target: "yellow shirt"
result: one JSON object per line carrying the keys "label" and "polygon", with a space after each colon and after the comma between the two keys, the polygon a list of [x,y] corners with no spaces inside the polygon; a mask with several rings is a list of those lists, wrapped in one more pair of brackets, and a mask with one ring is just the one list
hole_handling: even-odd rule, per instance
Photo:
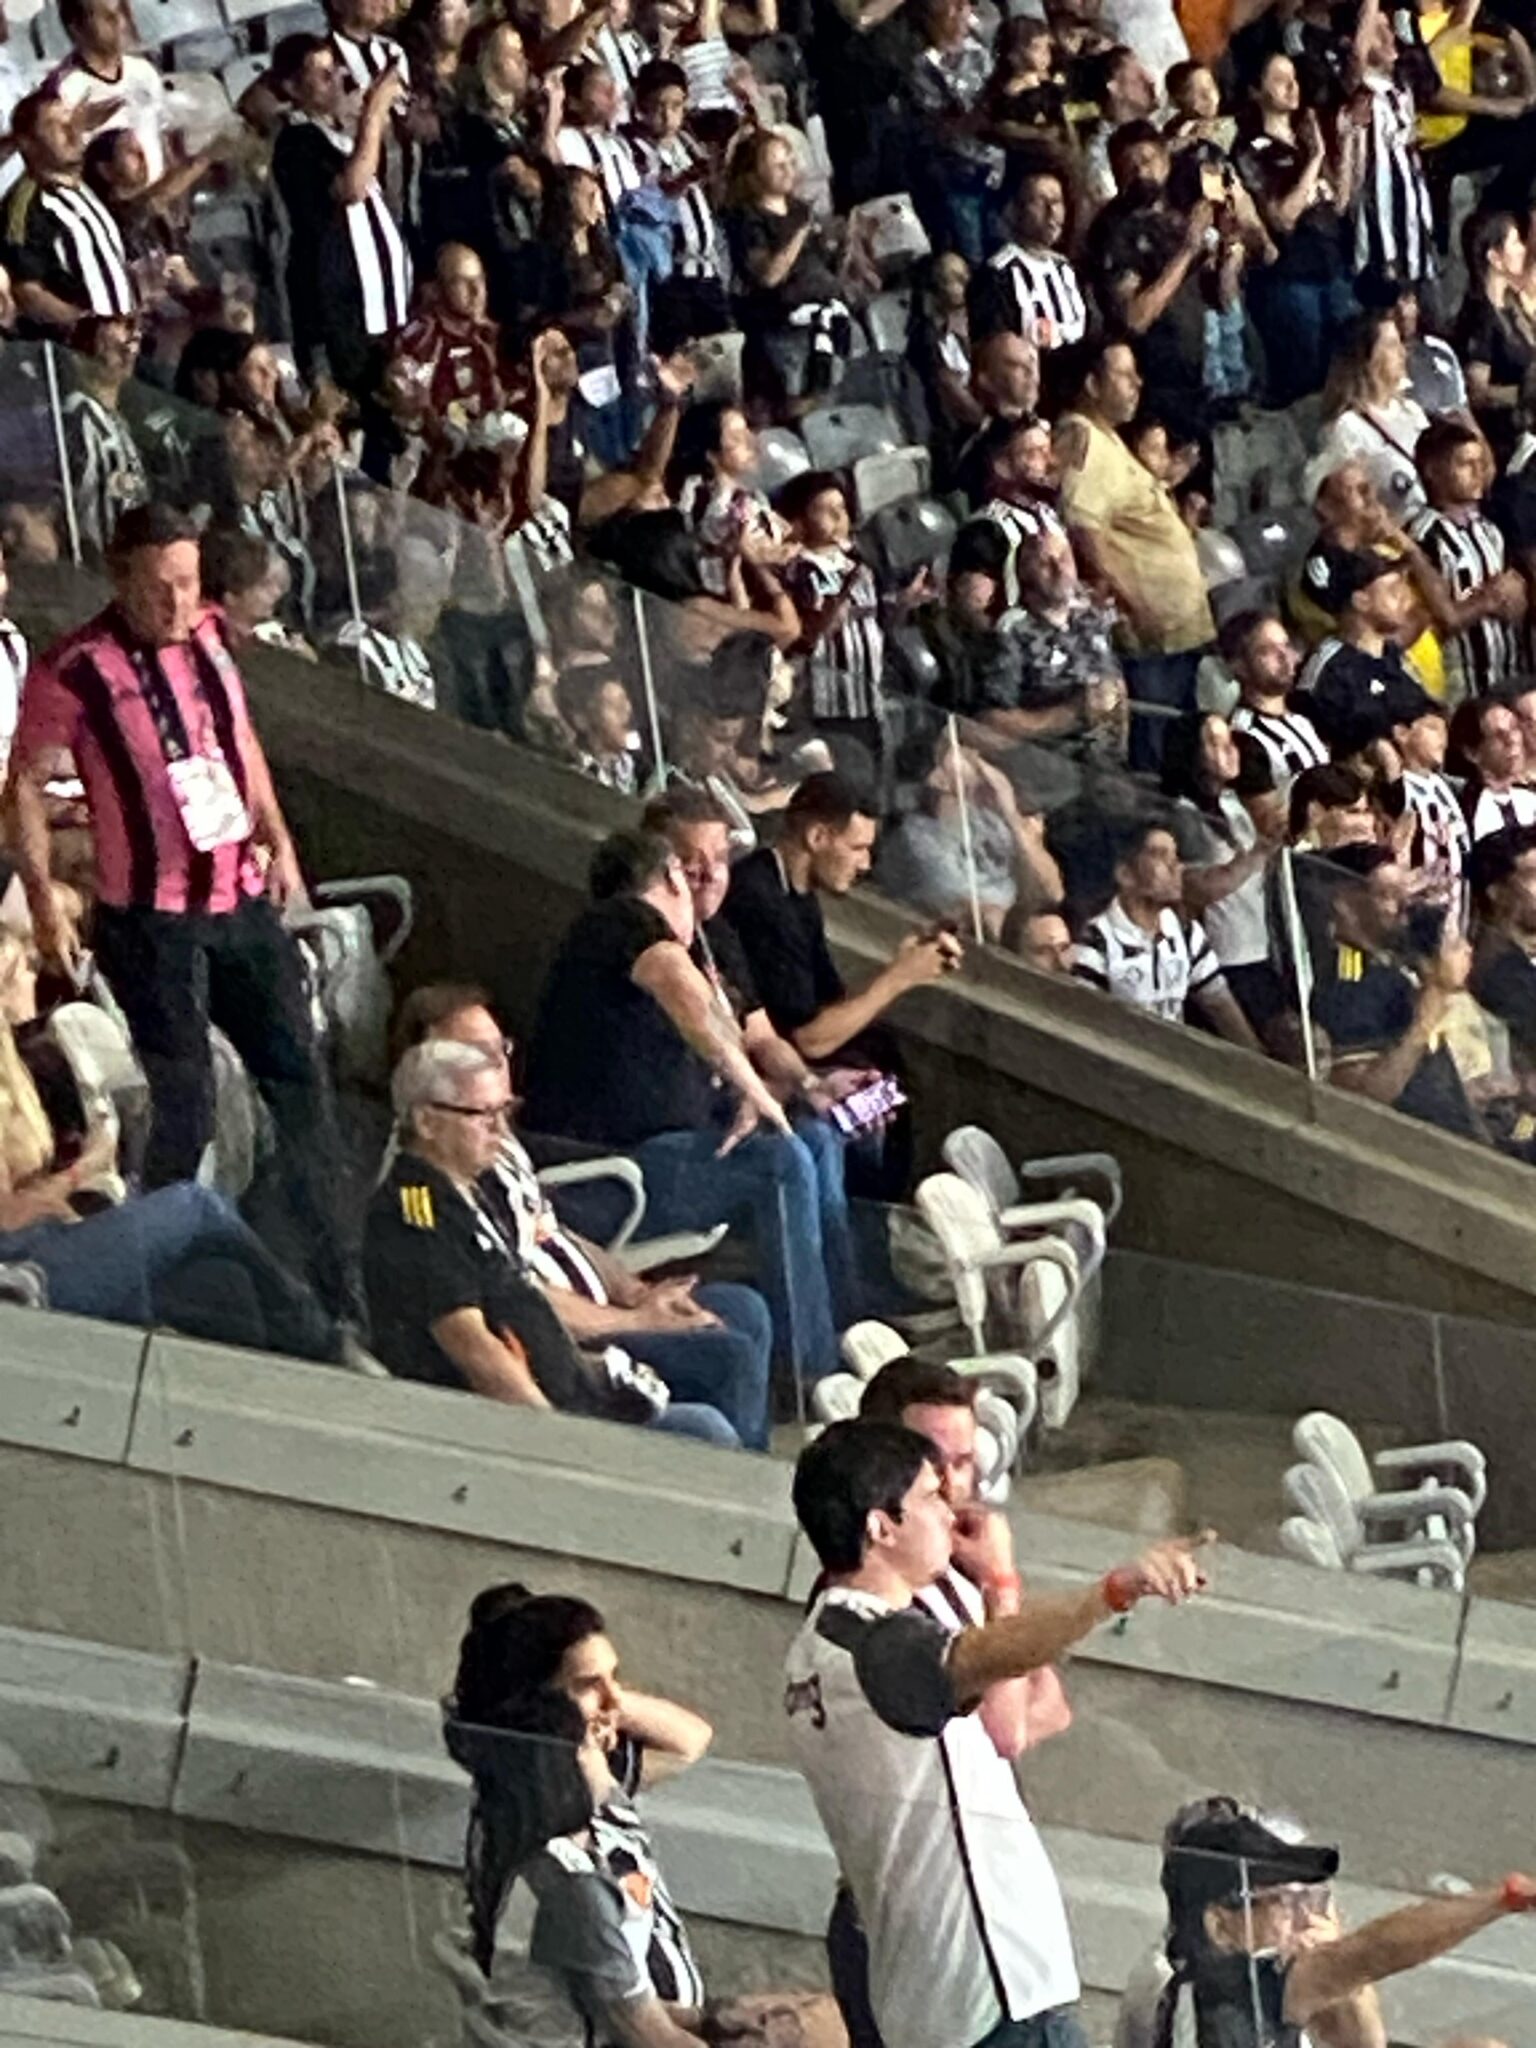
{"label": "yellow shirt", "polygon": [[1188,651],[1212,641],[1215,630],[1193,536],[1183,522],[1170,492],[1145,469],[1117,435],[1076,414],[1062,421],[1082,430],[1087,440],[1083,461],[1063,477],[1061,505],[1068,526],[1089,530],[1113,579],[1133,589],[1156,622],[1156,631],[1145,639],[1122,622],[1123,641],[1131,653],[1175,653]]}
{"label": "yellow shirt", "polygon": [[[1465,34],[1458,37],[1449,47],[1429,53],[1443,85],[1457,92],[1470,95],[1474,89],[1473,66],[1473,39]],[[1465,130],[1469,117],[1463,114],[1422,113],[1417,116],[1417,138],[1422,149],[1429,150],[1442,146]],[[1419,29],[1427,47],[1451,19],[1449,8],[1436,8],[1419,14]]]}

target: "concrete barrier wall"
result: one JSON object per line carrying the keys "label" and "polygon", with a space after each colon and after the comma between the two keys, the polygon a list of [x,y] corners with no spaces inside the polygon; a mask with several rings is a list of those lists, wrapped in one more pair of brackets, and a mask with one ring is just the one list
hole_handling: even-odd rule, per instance
{"label": "concrete barrier wall", "polygon": [[[296,1679],[212,1661],[149,1657],[0,1630],[0,1741],[26,1761],[33,1793],[101,1799],[101,1744],[120,1750],[121,1797],[175,1823],[169,1833],[190,1861],[196,1897],[214,1887],[210,1951],[197,1973],[216,1985],[209,2016],[233,2024],[404,2047],[423,2014],[439,2018],[450,2000],[433,1958],[433,1937],[453,1924],[467,1813],[466,1783],[442,1751],[435,1703],[371,1688]],[[653,1794],[647,1805],[678,1902],[688,1914],[740,1932],[732,1985],[750,1956],[759,1982],[812,1976],[836,1878],[833,1860],[803,1783],[788,1769],[710,1760]],[[1161,1931],[1157,1848],[1112,1831],[1048,1826],[1048,1845],[1065,1887],[1086,1985],[1112,1995]],[[1424,2044],[1457,2027],[1517,2036],[1516,2019],[1536,2007],[1536,1927],[1502,1925],[1390,1994],[1389,2013],[1397,2040]],[[1406,1902],[1404,1894],[1356,1882],[1344,1886],[1342,1908],[1354,1922]],[[378,1946],[380,1913],[398,1936],[387,2007],[361,1963]],[[266,1939],[237,1941],[242,1900],[267,1923]],[[189,1915],[185,1938],[202,1942]]]}

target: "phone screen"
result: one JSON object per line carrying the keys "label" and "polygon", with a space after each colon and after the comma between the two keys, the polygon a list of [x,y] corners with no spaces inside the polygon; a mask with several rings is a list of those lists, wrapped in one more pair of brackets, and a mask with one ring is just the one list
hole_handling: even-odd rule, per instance
{"label": "phone screen", "polygon": [[870,1127],[904,1104],[907,1098],[892,1076],[881,1076],[877,1080],[830,1106],[827,1114],[836,1127],[846,1135],[854,1135]]}

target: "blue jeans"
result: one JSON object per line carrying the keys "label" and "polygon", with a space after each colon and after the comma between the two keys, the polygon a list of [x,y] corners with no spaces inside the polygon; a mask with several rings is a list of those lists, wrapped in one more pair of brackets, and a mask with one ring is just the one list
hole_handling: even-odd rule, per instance
{"label": "blue jeans", "polygon": [[47,1278],[49,1306],[64,1312],[142,1326],[158,1321],[157,1294],[177,1269],[197,1260],[218,1260],[238,1267],[252,1285],[271,1345],[300,1357],[329,1357],[333,1330],[310,1295],[283,1270],[226,1197],[189,1180],[153,1190],[71,1224],[49,1221],[0,1234],[0,1262],[36,1262]]}
{"label": "blue jeans", "polygon": [[738,1449],[742,1446],[734,1428],[715,1407],[702,1403],[683,1402],[671,1404],[654,1426],[663,1433],[676,1434],[720,1448]]}
{"label": "blue jeans", "polygon": [[1353,289],[1345,277],[1329,281],[1273,279],[1260,269],[1249,280],[1244,294],[1265,353],[1265,403],[1279,409],[1322,389],[1337,342],[1358,308]]}
{"label": "blue jeans", "polygon": [[1196,708],[1196,680],[1203,647],[1175,653],[1126,654],[1122,659],[1131,714],[1128,754],[1130,768],[1139,771],[1157,771],[1161,765],[1168,718],[1158,714],[1158,709],[1140,713],[1139,707],[1158,707],[1181,714]]}
{"label": "blue jeans", "polygon": [[703,1402],[727,1420],[744,1446],[757,1452],[768,1449],[772,1325],[761,1296],[745,1286],[722,1283],[700,1287],[695,1299],[721,1319],[722,1328],[691,1331],[642,1332],[624,1337],[624,1348],[658,1373],[676,1398],[684,1404]]}
{"label": "blue jeans", "polygon": [[1206,392],[1210,397],[1239,400],[1248,396],[1251,383],[1245,340],[1246,328],[1245,308],[1240,300],[1229,308],[1207,308],[1204,317],[1204,349],[1203,372]]}
{"label": "blue jeans", "polygon": [[1087,2038],[1074,2007],[1058,2007],[1021,2020],[1004,2020],[975,2048],[1087,2048]]}
{"label": "blue jeans", "polygon": [[647,1191],[646,1229],[657,1234],[704,1229],[747,1215],[754,1234],[760,1284],[771,1314],[776,1350],[807,1383],[838,1370],[839,1363],[822,1223],[822,1183],[812,1149],[801,1138],[754,1133],[723,1158],[716,1156],[722,1133],[706,1129],[663,1132],[632,1149],[644,1173]]}

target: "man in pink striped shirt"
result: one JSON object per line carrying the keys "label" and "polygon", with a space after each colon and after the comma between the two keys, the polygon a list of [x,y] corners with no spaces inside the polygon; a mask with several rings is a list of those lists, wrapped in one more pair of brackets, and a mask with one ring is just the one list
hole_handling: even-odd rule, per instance
{"label": "man in pink striped shirt", "polygon": [[108,551],[116,601],[38,658],[24,691],[8,796],[12,832],[39,949],[68,970],[73,942],[52,893],[44,786],[68,753],[84,786],[93,829],[96,870],[95,956],[128,1022],[150,1086],[153,1118],[144,1176],[150,1188],[192,1178],[214,1127],[214,1083],[207,1029],[213,1022],[229,1037],[265,1097],[277,1127],[290,1203],[308,1246],[315,1289],[335,1315],[356,1314],[355,1262],[336,1205],[341,1161],[329,1091],[318,1059],[301,959],[279,911],[303,891],[298,863],[218,611],[202,602],[197,530],[181,513],[151,504],[123,515]]}

